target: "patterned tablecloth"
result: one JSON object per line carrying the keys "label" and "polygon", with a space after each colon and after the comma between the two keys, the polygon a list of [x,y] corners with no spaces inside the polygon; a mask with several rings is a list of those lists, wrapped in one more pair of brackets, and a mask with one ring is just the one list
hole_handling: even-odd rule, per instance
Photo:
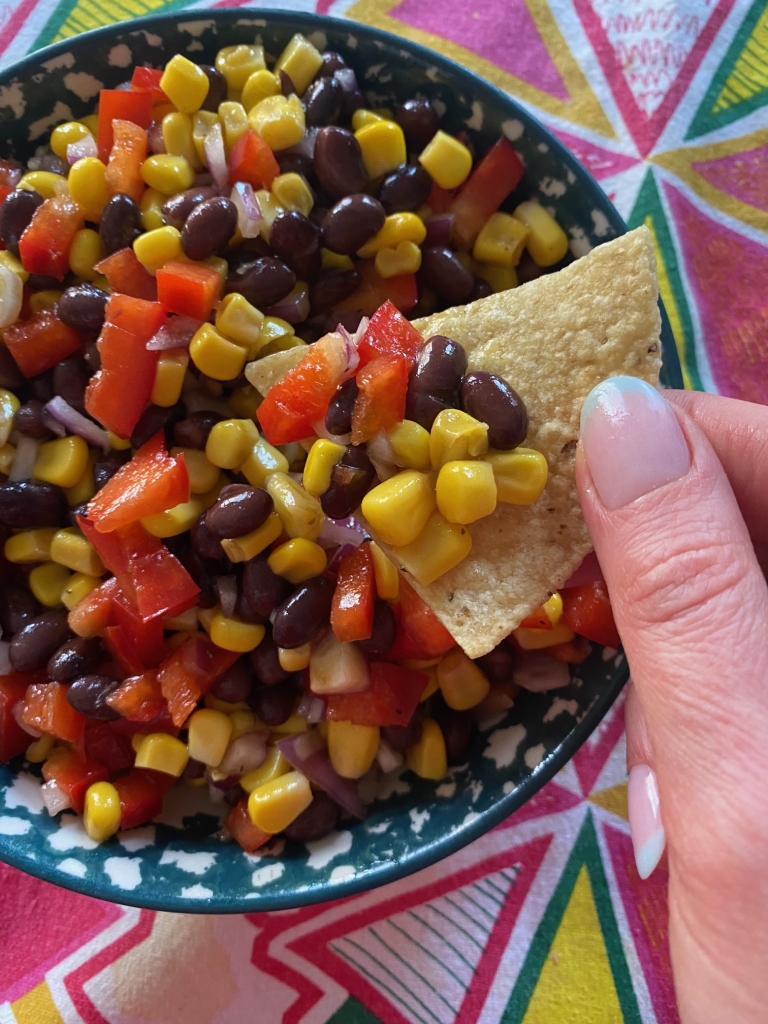
{"label": "patterned tablecloth", "polygon": [[[627,822],[622,703],[617,705],[589,742],[551,784],[517,814],[472,846],[420,874],[356,898],[292,912],[219,918],[144,912],[81,897],[0,865],[0,1024],[277,1024],[281,1021],[310,1024],[600,1024],[676,1022],[667,937],[666,879],[662,873],[641,885],[634,866]],[[417,40],[463,62],[523,101],[593,172],[631,226],[646,222],[656,238],[660,281],[688,386],[768,403],[768,7],[763,0],[386,0],[286,0],[281,6],[347,16]],[[108,22],[187,6],[183,0],[6,0],[0,3],[0,61],[9,63],[35,48]],[[241,6],[240,0],[220,0],[216,7]]]}

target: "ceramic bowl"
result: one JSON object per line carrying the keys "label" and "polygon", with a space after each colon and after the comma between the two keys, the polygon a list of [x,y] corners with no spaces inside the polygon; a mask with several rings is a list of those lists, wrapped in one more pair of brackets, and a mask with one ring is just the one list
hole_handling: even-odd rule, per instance
{"label": "ceramic bowl", "polygon": [[[38,775],[24,760],[0,768],[0,858],[29,873],[92,896],[143,907],[176,911],[247,912],[282,909],[347,896],[400,878],[450,854],[492,828],[527,801],[564,765],[600,722],[625,683],[628,672],[623,653],[595,646],[590,658],[573,669],[569,687],[544,694],[525,693],[506,716],[478,731],[463,763],[440,783],[425,782],[408,773],[383,779],[365,823],[342,823],[336,832],[315,844],[286,844],[269,856],[248,856],[236,845],[223,845],[212,838],[220,824],[215,807],[199,804],[199,791],[179,786],[167,799],[164,815],[153,824],[127,832],[100,846],[90,841],[73,813],[50,818],[41,801]],[[357,23],[299,13],[238,9],[149,17],[91,32],[44,49],[0,73],[0,156],[28,157],[57,123],[92,112],[101,87],[115,87],[129,77],[135,63],[161,67],[176,52],[210,64],[220,46],[257,40],[274,60],[294,32],[303,32],[319,47],[339,51],[355,70],[370,106],[392,106],[418,93],[435,101],[447,132],[466,131],[482,153],[503,133],[514,145],[527,166],[524,182],[516,194],[537,195],[552,210],[571,240],[571,258],[625,231],[625,225],[599,186],[558,140],[511,98],[462,67],[418,45]],[[665,384],[682,386],[675,347],[666,322],[663,339]]]}

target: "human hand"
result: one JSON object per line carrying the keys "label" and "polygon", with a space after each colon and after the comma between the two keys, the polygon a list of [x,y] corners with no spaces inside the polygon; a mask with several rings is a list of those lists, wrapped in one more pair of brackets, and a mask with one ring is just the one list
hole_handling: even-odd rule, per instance
{"label": "human hand", "polygon": [[762,568],[768,566],[768,408],[703,394],[666,391],[665,398],[635,378],[614,378],[593,389],[582,412],[582,439],[577,456],[577,478],[582,506],[605,577],[634,681],[627,703],[630,824],[639,872],[646,878],[660,861],[666,843],[669,867],[670,945],[680,1012],[685,1024],[754,1024],[766,1021],[768,1002],[768,746],[768,589]]}

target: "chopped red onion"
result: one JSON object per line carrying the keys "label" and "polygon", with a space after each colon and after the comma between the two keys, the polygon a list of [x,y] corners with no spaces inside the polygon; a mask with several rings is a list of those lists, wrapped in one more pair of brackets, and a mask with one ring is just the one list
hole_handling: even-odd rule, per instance
{"label": "chopped red onion", "polygon": [[221,789],[211,782],[208,782],[208,793],[210,802],[215,805],[223,805],[225,802],[225,792]]}
{"label": "chopped red onion", "polygon": [[53,780],[44,783],[41,787],[41,795],[43,802],[51,817],[61,812],[72,807],[70,796],[63,792],[55,781]]}
{"label": "chopped red onion", "polygon": [[231,618],[235,610],[238,596],[237,578],[233,575],[216,576],[215,584],[222,612],[225,618]]}
{"label": "chopped red onion", "polygon": [[309,665],[310,687],[313,694],[318,695],[362,692],[371,687],[367,659],[355,644],[340,642],[330,629],[326,634],[313,646]]}
{"label": "chopped red onion", "polygon": [[109,439],[106,431],[91,420],[74,409],[60,396],[56,396],[46,404],[45,409],[71,432],[80,436],[90,444],[104,448],[109,447]]}
{"label": "chopped red onion", "polygon": [[289,294],[277,303],[263,309],[267,315],[281,318],[291,324],[299,324],[309,317],[310,307],[308,288],[305,283],[301,282],[296,284]]}
{"label": "chopped red onion", "polygon": [[237,209],[238,217],[238,226],[243,238],[253,238],[258,237],[263,218],[258,200],[251,185],[245,182],[235,182],[231,192],[230,199]]}
{"label": "chopped red onion", "polygon": [[567,664],[556,660],[544,653],[527,656],[513,672],[513,679],[514,683],[532,692],[542,692],[567,686],[570,681],[570,674]]}
{"label": "chopped red onion", "polygon": [[352,780],[343,778],[336,773],[321,740],[316,731],[312,731],[287,737],[277,741],[276,745],[283,755],[295,769],[299,770],[315,785],[321,788],[348,813],[363,820],[367,816],[356,785]]}
{"label": "chopped red onion", "polygon": [[310,159],[314,159],[314,154],[317,135],[319,129],[316,126],[307,130],[299,143],[282,151],[286,154],[295,154]]}
{"label": "chopped red onion", "polygon": [[5,172],[6,183],[8,187],[12,189],[16,187],[23,176],[23,171],[21,167],[8,167]]}
{"label": "chopped red onion", "polygon": [[354,71],[350,68],[343,68],[336,71],[333,76],[340,84],[345,93],[352,93],[358,90],[358,82]]}
{"label": "chopped red onion", "polygon": [[258,768],[263,764],[267,753],[267,735],[263,732],[252,731],[243,734],[231,741],[221,763],[217,768],[218,772],[240,777],[245,774]]}
{"label": "chopped red onion", "polygon": [[384,739],[380,739],[376,757],[380,768],[386,774],[396,770],[402,766],[404,761],[403,755],[393,749]]}
{"label": "chopped red onion", "polygon": [[604,579],[603,573],[594,551],[587,554],[581,564],[563,585],[561,589],[583,585],[594,582],[598,582]]}
{"label": "chopped red onion", "polygon": [[445,247],[449,246],[453,224],[456,217],[452,214],[441,214],[429,218],[425,223],[426,231],[424,246],[436,246]]}
{"label": "chopped red onion", "polygon": [[320,533],[316,539],[319,544],[326,549],[338,545],[351,545],[355,547],[359,546],[365,538],[366,534],[364,529],[355,517],[350,517],[342,520],[331,520],[326,518]]}
{"label": "chopped red onion", "polygon": [[146,344],[147,351],[163,351],[175,348],[188,348],[194,335],[203,322],[184,315],[175,315],[170,318]]}
{"label": "chopped red onion", "polygon": [[382,482],[395,474],[401,467],[390,441],[385,432],[381,430],[368,442],[367,453],[377,472],[378,477]]}
{"label": "chopped red onion", "polygon": [[196,187],[211,186],[213,180],[211,174],[206,171],[205,172],[201,172],[195,175],[194,186]]}
{"label": "chopped red onion", "polygon": [[167,151],[162,130],[162,121],[153,121],[148,130],[148,144],[153,155],[164,155]]}
{"label": "chopped red onion", "polygon": [[221,125],[217,122],[211,128],[204,140],[204,150],[206,162],[215,186],[222,191],[228,187],[229,175]]}
{"label": "chopped red onion", "polygon": [[60,438],[65,437],[67,432],[65,426],[51,414],[48,410],[44,408],[41,417],[43,424],[53,433]]}
{"label": "chopped red onion", "polygon": [[297,716],[305,719],[310,724],[316,724],[324,720],[326,711],[326,702],[310,693],[305,692],[296,710]]}
{"label": "chopped red onion", "polygon": [[345,446],[351,442],[351,433],[340,435],[336,435],[327,430],[324,420],[319,420],[312,424],[313,430],[318,437],[326,439]]}
{"label": "chopped red onion", "polygon": [[68,145],[66,156],[68,164],[72,165],[81,159],[88,157],[98,157],[98,148],[95,139],[89,131],[83,138]]}
{"label": "chopped red onion", "polygon": [[219,767],[215,768],[209,766],[205,768],[204,775],[210,786],[220,791],[225,792],[233,788],[239,784],[239,775],[235,773],[225,775]]}
{"label": "chopped red onion", "polygon": [[0,676],[4,676],[10,674],[13,670],[10,661],[9,655],[10,647],[10,643],[6,641],[0,641]]}
{"label": "chopped red onion", "polygon": [[11,469],[8,475],[8,481],[13,482],[31,479],[37,459],[41,442],[32,438],[22,436],[19,440]]}
{"label": "chopped red onion", "polygon": [[23,719],[22,715],[24,704],[23,700],[13,704],[12,711],[12,715],[21,729],[34,738],[39,738],[43,735],[40,731],[27,724]]}

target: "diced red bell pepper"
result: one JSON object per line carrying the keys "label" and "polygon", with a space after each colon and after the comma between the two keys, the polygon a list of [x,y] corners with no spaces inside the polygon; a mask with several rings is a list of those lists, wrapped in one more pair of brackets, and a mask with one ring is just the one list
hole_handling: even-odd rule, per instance
{"label": "diced red bell pepper", "polygon": [[69,703],[66,696],[67,687],[57,682],[31,684],[27,689],[22,715],[23,722],[34,729],[62,740],[77,744],[82,742],[87,719]]}
{"label": "diced red bell pepper", "polygon": [[121,813],[121,829],[128,829],[145,823],[161,813],[165,793],[171,788],[175,781],[173,776],[149,769],[135,768],[125,776],[115,779],[113,783],[119,794]]}
{"label": "diced red bell pepper", "polygon": [[146,158],[148,149],[148,137],[145,129],[127,120],[117,120],[113,121],[113,131],[114,139],[105,176],[108,187],[112,195],[123,193],[138,203],[146,187],[141,174],[141,166]]}
{"label": "diced red bell pepper", "polygon": [[422,672],[386,662],[373,662],[369,665],[371,685],[368,690],[357,693],[329,695],[326,710],[326,719],[350,721],[356,724],[371,726],[407,725],[429,682],[429,677]]}
{"label": "diced red bell pepper", "polygon": [[129,736],[120,734],[115,731],[111,722],[89,719],[85,727],[84,748],[86,757],[94,760],[105,767],[110,774],[130,768],[134,764],[135,754]]}
{"label": "diced red bell pepper", "polygon": [[225,821],[226,828],[246,853],[252,853],[272,838],[271,834],[264,832],[253,824],[248,813],[248,798],[242,798],[230,811]]}
{"label": "diced red bell pepper", "polygon": [[89,787],[96,782],[108,781],[109,774],[105,766],[77,751],[57,748],[42,766],[43,778],[48,782],[54,782],[61,791],[70,798],[71,805],[78,815],[83,812],[86,793]]}
{"label": "diced red bell pepper", "polygon": [[113,253],[96,264],[95,270],[105,276],[113,293],[117,293],[153,302],[157,300],[157,285],[156,281],[143,266],[139,261],[131,247],[127,247]]}
{"label": "diced red bell pepper", "polygon": [[38,676],[33,677],[25,673],[13,673],[0,677],[0,762],[7,762],[25,751],[32,741],[31,737],[18,723],[13,713],[14,707],[25,699],[27,688],[32,678],[38,679]]}
{"label": "diced red bell pepper", "polygon": [[366,542],[356,548],[341,559],[336,586],[333,597],[331,615],[331,626],[338,640],[345,642],[368,639],[372,634],[376,593],[374,567],[370,544]]}
{"label": "diced red bell pepper", "polygon": [[[14,190],[9,186],[2,184],[0,184],[0,204],[2,204],[7,196]],[[5,249],[5,246],[0,239],[0,249]]]}
{"label": "diced red bell pepper", "polygon": [[434,180],[426,204],[434,216],[448,212],[456,196],[456,190],[444,190]]}
{"label": "diced red bell pepper", "polygon": [[249,128],[233,146],[228,160],[230,185],[242,181],[249,184],[255,189],[270,189],[274,178],[280,174],[280,168],[272,150],[255,130]]}
{"label": "diced red bell pepper", "polygon": [[167,315],[161,303],[149,302],[122,294],[113,294],[106,304],[106,320],[98,342],[102,367],[91,380],[86,390],[85,401],[86,411],[106,427],[122,438],[129,438],[150,397],[154,383],[159,352],[147,350],[146,345],[166,320]]}
{"label": "diced red bell pepper", "polygon": [[267,440],[275,446],[305,439],[314,433],[313,424],[325,417],[330,401],[334,395],[346,369],[347,363],[346,347],[337,336],[329,335],[313,344],[300,363],[271,388],[256,412]]}
{"label": "diced red bell pepper", "polygon": [[621,640],[615,622],[605,581],[601,580],[579,586],[562,589],[563,608],[561,622],[576,633],[604,646],[619,647]]}
{"label": "diced red bell pepper", "polygon": [[401,604],[397,603],[390,606],[396,621],[396,635],[394,643],[386,655],[387,659],[397,662],[416,661],[429,661],[433,656],[405,630],[404,618]]}
{"label": "diced red bell pepper", "polygon": [[74,236],[84,226],[84,215],[77,203],[67,195],[58,195],[46,200],[35,212],[32,219],[19,240],[19,253],[24,269],[31,274],[51,276],[62,282],[69,269],[69,253]]}
{"label": "diced red bell pepper", "polygon": [[114,621],[123,631],[127,642],[135,653],[135,657],[142,665],[141,672],[145,668],[155,668],[166,657],[168,650],[164,637],[163,620],[160,616],[146,621],[142,619],[134,605],[119,589],[113,601]]}
{"label": "diced red bell pepper", "polygon": [[484,224],[519,183],[525,172],[524,165],[506,138],[501,137],[479,162],[448,209],[454,215],[453,238],[463,248],[470,248]]}
{"label": "diced red bell pepper", "polygon": [[152,120],[152,112],[153,98],[150,92],[140,92],[129,90],[115,90],[101,89],[99,97],[99,118],[97,144],[99,157],[105,165],[109,158],[113,144],[113,121],[118,120],[130,121],[144,129],[149,128]]}
{"label": "diced red bell pepper", "polygon": [[0,158],[0,186],[6,188],[10,191],[15,188],[22,175],[22,171],[20,165],[14,161]]}
{"label": "diced red bell pepper", "polygon": [[334,306],[334,312],[361,311],[368,316],[372,316],[385,302],[390,301],[401,313],[407,313],[414,308],[418,300],[418,290],[415,274],[401,274],[386,279],[379,276],[375,269],[375,263],[373,259],[360,261],[356,268],[362,273],[362,283],[351,296]]}
{"label": "diced red bell pepper", "polygon": [[189,500],[190,492],[189,477],[183,455],[171,456],[166,452],[164,432],[160,430],[141,447],[131,460],[122,466],[88,504],[88,517],[98,531],[104,533],[144,518],[163,512]]}
{"label": "diced red bell pepper", "polygon": [[239,657],[236,653],[223,650],[203,636],[192,636],[182,643],[161,665],[158,676],[162,692],[167,701],[173,723],[180,728],[200,700],[210,688]]}
{"label": "diced red bell pepper", "polygon": [[525,628],[552,629],[552,623],[543,606],[542,606],[521,621],[519,626]]}
{"label": "diced red bell pepper", "polygon": [[121,674],[126,675],[136,675],[144,671],[145,667],[137,652],[135,646],[130,642],[121,626],[114,625],[106,628],[103,634],[104,645],[108,650]]}
{"label": "diced red bell pepper", "polygon": [[27,377],[33,377],[56,365],[69,356],[80,350],[81,342],[78,332],[63,323],[52,310],[43,310],[25,322],[18,322],[3,332],[3,338],[8,349],[22,373]]}
{"label": "diced red bell pepper", "polygon": [[360,360],[358,369],[363,367],[369,362],[381,354],[394,354],[404,356],[410,365],[414,365],[418,353],[424,343],[423,337],[398,310],[391,301],[387,299],[376,311],[371,318],[368,326],[358,346]]}
{"label": "diced red bell pepper", "polygon": [[167,709],[167,704],[162,692],[157,671],[148,671],[141,674],[125,679],[119,688],[112,692],[107,698],[108,705],[129,721],[138,722],[148,722]]}
{"label": "diced red bell pepper", "polygon": [[381,354],[356,374],[359,392],[354,405],[352,419],[352,444],[359,444],[372,438],[381,430],[389,430],[405,418],[406,397],[410,365],[405,356],[393,354]]}
{"label": "diced red bell pepper", "polygon": [[[406,631],[425,653],[427,657],[435,657],[446,652],[456,646],[455,640],[429,607],[405,579],[400,577],[399,603],[402,614],[402,622]],[[390,650],[389,656],[394,657]]]}
{"label": "diced red bell pepper", "polygon": [[216,270],[198,263],[177,261],[170,261],[157,271],[156,276],[158,299],[169,311],[203,321],[207,320],[213,308],[219,300],[222,284],[221,276]]}
{"label": "diced red bell pepper", "polygon": [[168,102],[168,98],[164,92],[160,87],[160,82],[164,72],[160,69],[156,69],[144,66],[137,66],[134,69],[131,81],[131,89],[135,92],[148,92],[152,97],[153,103],[164,103]]}
{"label": "diced red bell pepper", "polygon": [[116,578],[110,578],[96,588],[79,602],[70,612],[68,616],[68,623],[71,630],[81,637],[90,637],[99,636],[114,621],[113,600],[119,590],[119,585]]}

